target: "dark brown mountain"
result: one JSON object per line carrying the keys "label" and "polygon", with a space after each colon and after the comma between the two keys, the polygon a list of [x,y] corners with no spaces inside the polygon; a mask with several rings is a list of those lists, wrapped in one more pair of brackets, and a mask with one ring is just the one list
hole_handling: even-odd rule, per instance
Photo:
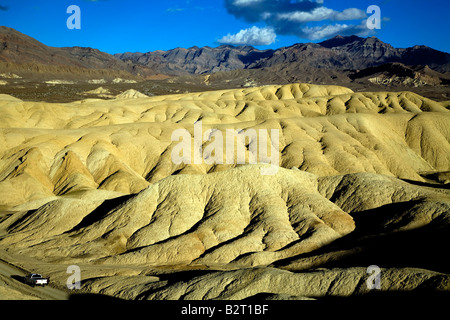
{"label": "dark brown mountain", "polygon": [[383,42],[375,37],[366,38],[366,39],[355,36],[345,37],[338,36],[334,38],[320,43],[321,46],[342,52],[346,52],[354,64],[354,69],[361,69],[386,63],[397,62],[407,65],[419,65],[424,66],[428,65],[432,69],[441,72],[450,72],[450,54],[436,50],[426,46],[414,46],[406,49],[393,47],[389,44]]}
{"label": "dark brown mountain", "polygon": [[324,47],[329,48],[341,47],[347,44],[355,42],[361,41],[365,39],[355,35],[343,37],[343,36],[338,35],[330,39],[320,42],[320,45]]}
{"label": "dark brown mountain", "polygon": [[240,46],[236,47],[228,45],[223,45],[213,48],[208,46],[200,48],[196,46],[187,49],[183,48],[177,48],[166,51],[157,51],[145,53],[132,53],[116,54],[115,56],[122,60],[147,66],[154,70],[164,74],[178,75],[193,74],[207,74],[225,71],[244,69],[248,67],[248,65],[269,57],[273,54],[273,50],[259,50],[249,46]]}
{"label": "dark brown mountain", "polygon": [[298,44],[288,47],[284,47],[277,50],[269,57],[266,59],[258,61],[247,66],[248,69],[257,69],[271,67],[278,65],[290,65],[294,68],[299,70],[306,67],[313,68],[336,69],[349,69],[353,68],[353,64],[351,60],[347,58],[345,53],[328,49],[317,44],[311,43],[305,44]]}
{"label": "dark brown mountain", "polygon": [[45,74],[57,74],[67,78],[71,78],[79,76],[86,77],[118,77],[133,78],[153,74],[152,70],[145,66],[122,61],[114,56],[96,49],[83,47],[58,48],[48,46],[34,39],[11,28],[0,26],[0,64],[1,70],[29,76],[37,74],[41,76]]}
{"label": "dark brown mountain", "polygon": [[403,54],[402,56],[403,60],[402,62],[407,65],[416,65],[429,66],[432,70],[438,71],[442,73],[446,72],[450,72],[450,54],[436,50],[426,46],[420,46],[416,45],[416,46],[408,48],[403,50]]}
{"label": "dark brown mountain", "polygon": [[405,49],[395,48],[389,44],[383,42],[375,37],[363,38],[355,36],[344,37],[338,36],[317,44],[311,43],[299,44],[274,50],[258,50],[249,46],[240,47],[226,46],[220,46],[216,48],[206,47],[193,47],[188,49],[178,48],[167,51],[157,51],[145,53],[132,53],[116,54],[120,59],[134,63],[145,65],[162,73],[178,75],[185,74],[204,74],[243,69],[260,69],[278,66],[284,69],[288,64],[292,70],[301,70],[315,68],[339,71],[348,69],[353,70],[358,70],[390,63],[397,62],[406,65],[428,65],[431,69],[441,72],[450,72],[450,55],[425,46],[416,46]]}
{"label": "dark brown mountain", "polygon": [[336,70],[349,69],[357,70],[377,66],[388,63],[398,62],[407,65],[427,65],[432,69],[441,72],[450,72],[450,54],[438,51],[425,46],[415,46],[410,48],[404,49],[395,48],[389,44],[383,42],[375,37],[365,38],[361,38],[356,36],[344,37],[339,36],[317,44],[297,44],[289,47],[277,49],[272,56],[256,64],[250,65],[249,68],[256,68],[271,67],[278,64],[291,63],[296,63],[298,67],[303,66],[332,69]]}

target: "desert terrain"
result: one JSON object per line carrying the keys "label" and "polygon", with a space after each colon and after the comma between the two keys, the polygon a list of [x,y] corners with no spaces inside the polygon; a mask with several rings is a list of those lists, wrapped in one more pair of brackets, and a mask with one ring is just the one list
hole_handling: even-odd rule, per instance
{"label": "desert terrain", "polygon": [[[54,287],[66,291],[67,267],[75,264],[81,271],[81,288],[67,294],[100,294],[125,299],[313,299],[371,296],[379,294],[407,294],[423,296],[445,296],[450,290],[450,265],[446,256],[450,233],[450,100],[429,98],[410,91],[355,91],[344,86],[297,83],[190,92],[173,85],[170,94],[151,95],[139,89],[139,83],[127,81],[125,90],[115,91],[100,83],[79,89],[77,98],[66,101],[24,98],[6,94],[0,94],[0,249],[2,260],[27,271],[38,271],[51,277]],[[278,142],[270,138],[267,143],[275,147],[278,164],[275,174],[260,174],[274,165],[262,156],[251,162],[253,150],[262,148],[259,139],[236,140],[231,152],[236,159],[239,145],[246,155],[244,163],[217,161],[230,150],[225,138],[228,130],[239,132],[279,132]],[[172,157],[180,142],[172,134],[179,129],[191,134],[189,145],[195,147],[195,126],[201,120],[203,161],[175,164]],[[43,298],[10,285],[10,280],[0,278],[0,297]],[[379,288],[370,287],[369,265],[380,267]],[[55,88],[71,88],[69,83],[58,83]]]}

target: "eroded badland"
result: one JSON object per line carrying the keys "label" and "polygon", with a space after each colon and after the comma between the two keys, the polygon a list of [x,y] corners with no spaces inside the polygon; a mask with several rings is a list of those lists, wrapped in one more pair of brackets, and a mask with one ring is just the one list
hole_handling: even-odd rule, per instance
{"label": "eroded badland", "polygon": [[[28,270],[38,270],[51,276],[52,282],[62,288],[66,286],[68,265],[78,265],[81,271],[81,292],[99,293],[127,299],[242,299],[252,297],[292,299],[369,294],[367,266],[378,265],[381,269],[381,291],[441,292],[450,290],[449,263],[446,257],[450,234],[450,102],[437,102],[411,92],[354,92],[346,87],[303,84],[290,84],[149,97],[130,91],[111,100],[89,99],[68,103],[54,103],[23,101],[8,95],[0,95],[0,250],[7,261]],[[279,130],[279,168],[274,175],[261,175],[266,163],[231,164],[227,162],[174,163],[171,155],[179,142],[172,139],[174,130],[185,129],[194,136],[194,125],[201,119],[204,132],[210,129],[226,134],[226,130]],[[202,139],[204,150],[215,141]],[[248,141],[245,151],[248,159],[252,144]]]}

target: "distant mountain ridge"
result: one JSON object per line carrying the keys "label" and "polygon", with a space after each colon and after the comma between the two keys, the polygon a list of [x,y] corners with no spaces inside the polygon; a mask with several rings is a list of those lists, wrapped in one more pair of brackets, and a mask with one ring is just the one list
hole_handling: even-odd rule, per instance
{"label": "distant mountain ridge", "polygon": [[122,60],[147,66],[159,72],[176,75],[191,74],[204,74],[242,69],[257,69],[271,67],[284,64],[294,64],[298,67],[305,67],[322,68],[334,70],[351,69],[355,70],[378,66],[383,64],[396,62],[408,65],[427,65],[433,70],[444,73],[450,71],[450,54],[424,46],[416,46],[404,49],[400,48],[395,48],[391,45],[383,42],[375,37],[363,38],[356,36],[345,37],[337,36],[333,38],[316,44],[312,43],[300,43],[274,50],[259,50],[249,46],[220,46],[215,48],[205,47],[178,48],[166,51],[158,51],[143,53],[126,53],[114,55]]}
{"label": "distant mountain ridge", "polygon": [[214,48],[208,46],[200,48],[196,46],[189,48],[177,48],[166,51],[158,51],[143,53],[130,53],[116,54],[115,56],[124,61],[129,61],[133,63],[144,65],[156,70],[161,73],[177,75],[188,74],[204,74],[248,68],[249,64],[268,58],[273,54],[273,50],[259,50],[250,46],[240,46],[236,47],[229,45],[222,45]]}
{"label": "distant mountain ridge", "polygon": [[[42,80],[44,75],[51,79],[82,79],[117,78],[148,79],[160,75],[169,76],[203,76],[194,81],[209,85],[220,79],[220,86],[285,83],[300,82],[336,84],[346,84],[362,77],[372,77],[363,79],[375,83],[410,83],[415,85],[425,85],[448,84],[450,80],[450,54],[424,46],[415,46],[408,48],[395,48],[375,37],[363,38],[356,36],[337,36],[319,43],[300,43],[274,50],[262,50],[249,46],[239,46],[223,45],[216,47],[205,47],[177,48],[165,51],[161,50],[144,53],[133,53],[129,52],[112,55],[93,48],[77,47],[56,48],[48,46],[11,28],[0,26],[0,73],[14,73],[26,78],[38,78]],[[203,83],[204,76],[209,74],[213,75]],[[360,71],[370,68],[366,73]],[[398,70],[401,74],[395,75]],[[395,64],[404,65],[399,67]]]}
{"label": "distant mountain ridge", "polygon": [[141,65],[136,65],[129,62],[122,61],[109,54],[96,49],[85,47],[50,47],[18,31],[8,27],[0,26],[0,68],[12,71],[17,70],[22,73],[37,74],[47,73],[66,74],[73,76],[79,75],[85,77],[105,76],[115,77],[119,76],[126,77],[132,77],[149,75],[153,73],[148,67]]}

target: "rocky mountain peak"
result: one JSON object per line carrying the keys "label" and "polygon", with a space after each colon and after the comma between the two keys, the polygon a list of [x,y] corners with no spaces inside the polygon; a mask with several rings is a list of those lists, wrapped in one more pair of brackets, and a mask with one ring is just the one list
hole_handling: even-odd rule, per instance
{"label": "rocky mountain peak", "polygon": [[360,41],[364,39],[363,38],[356,36],[347,36],[345,37],[338,35],[337,36],[319,43],[322,47],[330,48],[339,47],[356,41]]}

